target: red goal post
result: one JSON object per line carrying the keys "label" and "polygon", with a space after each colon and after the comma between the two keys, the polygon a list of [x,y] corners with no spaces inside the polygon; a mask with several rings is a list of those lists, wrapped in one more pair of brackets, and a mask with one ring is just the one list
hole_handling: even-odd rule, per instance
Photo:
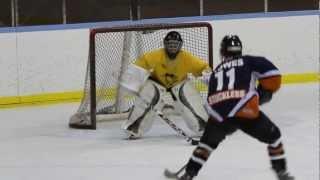
{"label": "red goal post", "polygon": [[[208,62],[212,68],[213,59],[212,36],[212,28],[210,24],[205,22],[193,22],[195,23],[144,24],[104,28],[91,29],[90,32],[89,56],[87,66],[83,96],[81,103],[76,113],[71,116],[69,126],[73,128],[90,129],[96,129],[97,122],[112,119],[122,119],[127,117],[129,109],[133,106],[134,98],[123,91],[119,84],[121,78],[124,71],[128,66],[131,63],[144,53],[155,49],[163,47],[163,38],[169,31],[173,30],[177,31],[182,35],[183,41],[182,49],[186,50]],[[201,82],[195,80],[195,85],[203,97],[206,97],[206,90]]]}

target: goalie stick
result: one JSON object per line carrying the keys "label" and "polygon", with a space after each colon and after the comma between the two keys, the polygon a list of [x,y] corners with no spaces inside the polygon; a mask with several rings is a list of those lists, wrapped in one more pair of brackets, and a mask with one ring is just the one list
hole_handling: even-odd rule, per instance
{"label": "goalie stick", "polygon": [[173,179],[177,179],[179,178],[179,174],[186,168],[186,163],[185,165],[178,170],[179,171],[174,172],[169,170],[170,169],[165,169],[164,172],[164,176],[167,178]]}
{"label": "goalie stick", "polygon": [[193,138],[188,135],[180,128],[175,124],[161,112],[160,111],[156,111],[156,112],[160,117],[163,120],[175,131],[180,135],[184,137],[187,141],[191,143],[191,145],[198,145],[199,142],[200,141]]}

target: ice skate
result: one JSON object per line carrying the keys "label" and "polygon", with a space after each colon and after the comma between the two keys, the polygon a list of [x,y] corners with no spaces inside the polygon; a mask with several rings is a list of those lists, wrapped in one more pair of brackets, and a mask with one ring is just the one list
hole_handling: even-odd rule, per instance
{"label": "ice skate", "polygon": [[180,177],[179,176],[178,180],[193,180],[193,176],[190,175],[186,173],[184,174]]}
{"label": "ice skate", "polygon": [[278,180],[294,180],[296,179],[287,172],[279,171],[281,172],[277,172],[276,174],[278,178]]}

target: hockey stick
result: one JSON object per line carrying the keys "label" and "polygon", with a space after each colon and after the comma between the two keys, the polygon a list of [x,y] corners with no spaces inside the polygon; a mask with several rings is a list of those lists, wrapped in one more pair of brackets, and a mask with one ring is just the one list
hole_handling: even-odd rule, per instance
{"label": "hockey stick", "polygon": [[184,137],[187,141],[191,143],[191,145],[198,145],[199,141],[199,140],[194,139],[188,135],[180,128],[169,119],[161,112],[160,111],[156,111],[156,112],[160,117],[163,120],[174,130],[180,135]]}
{"label": "hockey stick", "polygon": [[170,169],[165,169],[164,172],[164,176],[168,178],[177,179],[180,177],[178,176],[186,167],[186,163],[185,165],[178,170],[179,171],[174,172],[169,170]]}

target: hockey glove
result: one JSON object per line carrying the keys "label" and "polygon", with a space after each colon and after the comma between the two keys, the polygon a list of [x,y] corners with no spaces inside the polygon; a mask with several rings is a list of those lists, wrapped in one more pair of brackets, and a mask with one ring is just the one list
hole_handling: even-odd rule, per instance
{"label": "hockey glove", "polygon": [[257,88],[257,91],[259,95],[259,105],[262,105],[270,101],[271,101],[273,93],[270,91],[263,89],[263,87],[259,84]]}

